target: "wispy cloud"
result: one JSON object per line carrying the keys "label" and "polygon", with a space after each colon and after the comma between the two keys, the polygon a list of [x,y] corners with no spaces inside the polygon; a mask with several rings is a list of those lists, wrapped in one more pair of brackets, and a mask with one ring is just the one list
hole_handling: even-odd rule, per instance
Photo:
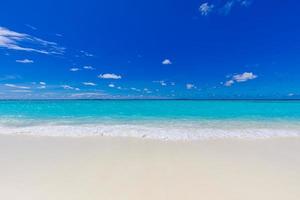
{"label": "wispy cloud", "polygon": [[199,12],[200,12],[202,16],[207,16],[211,13],[215,13],[223,15],[227,15],[231,12],[234,7],[247,7],[252,4],[252,0],[228,0],[221,4],[211,4],[208,2],[202,3],[199,8]]}
{"label": "wispy cloud", "polygon": [[24,63],[22,64],[34,63],[34,61],[29,59],[24,59],[20,60],[16,60],[17,63]]}
{"label": "wispy cloud", "polygon": [[0,76],[0,81],[11,80],[22,78],[18,75],[5,75],[1,77]]}
{"label": "wispy cloud", "polygon": [[173,63],[168,59],[166,59],[162,61],[163,66],[164,65],[169,65]]}
{"label": "wispy cloud", "polygon": [[108,85],[108,87],[114,88],[115,86],[115,85],[111,83],[111,84]]}
{"label": "wispy cloud", "polygon": [[25,24],[25,26],[33,30],[37,30],[37,28],[29,24]]}
{"label": "wispy cloud", "polygon": [[104,74],[101,74],[97,77],[99,78],[104,79],[120,79],[123,77],[121,75],[117,75],[112,73],[108,73]]}
{"label": "wispy cloud", "polygon": [[213,4],[209,4],[207,1],[206,3],[202,3],[199,8],[200,13],[202,14],[200,15],[207,16],[211,11],[212,13],[212,11],[215,6]]}
{"label": "wispy cloud", "polygon": [[65,48],[58,46],[58,44],[54,42],[51,42],[35,37],[28,34],[16,32],[8,29],[4,27],[0,27],[0,48],[4,48],[12,50],[22,51],[33,52],[44,54],[63,54],[65,49]]}
{"label": "wispy cloud", "polygon": [[29,90],[23,89],[25,90],[12,90],[9,92],[22,93],[30,93],[33,91]]}
{"label": "wispy cloud", "polygon": [[71,97],[76,98],[98,98],[103,97],[108,95],[98,92],[85,92],[83,93],[76,93],[71,95]]}
{"label": "wispy cloud", "polygon": [[77,88],[67,85],[61,85],[62,88],[68,90],[74,90],[78,91],[81,89]]}
{"label": "wispy cloud", "polygon": [[7,87],[21,89],[30,89],[30,87],[26,86],[21,86],[13,84],[3,84]]}
{"label": "wispy cloud", "polygon": [[220,9],[220,12],[225,15],[228,15],[230,12],[235,3],[235,1],[231,0],[233,1],[230,1],[226,2],[224,6]]}
{"label": "wispy cloud", "polygon": [[227,80],[224,85],[227,86],[232,86],[234,83],[245,82],[249,80],[252,80],[257,78],[258,76],[251,72],[243,72],[245,73],[233,75],[230,80]]}
{"label": "wispy cloud", "polygon": [[86,86],[95,86],[98,85],[92,82],[83,82],[82,84]]}

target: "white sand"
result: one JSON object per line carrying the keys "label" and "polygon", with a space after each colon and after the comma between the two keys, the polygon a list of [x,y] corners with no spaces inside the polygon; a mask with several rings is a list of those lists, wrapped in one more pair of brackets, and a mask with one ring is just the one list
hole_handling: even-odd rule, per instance
{"label": "white sand", "polygon": [[225,139],[190,142],[167,142],[137,139],[125,139],[102,137],[76,138],[57,138],[22,136],[0,136],[0,199],[7,200],[140,200],[188,200],[192,199],[219,200],[300,200],[300,139],[296,138],[290,139],[275,139],[253,140]]}

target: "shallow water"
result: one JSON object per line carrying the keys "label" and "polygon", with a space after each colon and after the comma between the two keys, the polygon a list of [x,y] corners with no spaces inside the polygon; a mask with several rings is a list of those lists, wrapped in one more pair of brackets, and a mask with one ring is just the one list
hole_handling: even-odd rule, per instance
{"label": "shallow water", "polygon": [[17,101],[5,100],[0,102],[0,133],[5,134],[22,134],[56,136],[93,136],[97,135],[141,137],[145,138],[179,140],[232,137],[247,138],[292,137],[298,137],[300,133],[300,101],[250,101],[240,100],[229,101],[165,100],[19,100]]}

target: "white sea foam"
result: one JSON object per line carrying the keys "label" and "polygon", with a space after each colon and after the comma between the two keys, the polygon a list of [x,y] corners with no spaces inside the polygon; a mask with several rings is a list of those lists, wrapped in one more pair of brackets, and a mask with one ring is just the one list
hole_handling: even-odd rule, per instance
{"label": "white sea foam", "polygon": [[297,124],[263,123],[235,122],[227,123],[229,122],[193,123],[187,123],[181,122],[171,123],[157,122],[153,123],[147,122],[149,123],[123,123],[115,124],[117,123],[110,124],[106,123],[100,124],[99,123],[93,124],[54,124],[47,123],[34,125],[18,126],[14,126],[0,125],[0,134],[15,135],[47,136],[50,137],[84,137],[99,136],[122,137],[131,137],[147,139],[170,140],[178,141],[179,140],[192,140],[215,139],[229,138],[260,139],[278,137],[300,137],[300,126]]}

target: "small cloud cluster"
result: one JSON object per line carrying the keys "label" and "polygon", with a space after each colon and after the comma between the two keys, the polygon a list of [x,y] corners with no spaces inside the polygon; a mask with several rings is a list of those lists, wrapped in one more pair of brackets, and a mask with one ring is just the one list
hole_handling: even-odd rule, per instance
{"label": "small cloud cluster", "polygon": [[190,83],[187,83],[186,85],[186,89],[191,90],[192,89],[196,89],[197,88],[194,84]]}
{"label": "small cloud cluster", "polygon": [[94,55],[85,51],[81,50],[80,53],[83,53],[81,54],[87,57],[93,57]]}
{"label": "small cloud cluster", "polygon": [[153,83],[158,83],[162,86],[167,86],[167,84],[164,80],[161,80],[157,81],[153,81]]}
{"label": "small cloud cluster", "polygon": [[206,16],[213,10],[214,6],[213,4],[209,4],[207,1],[206,3],[202,3],[199,8],[199,13],[200,11],[201,15]]}
{"label": "small cloud cluster", "polygon": [[169,85],[174,86],[177,84],[174,82],[168,82],[164,80],[160,80],[156,81],[153,81],[153,83],[158,83],[162,86],[168,86]]}
{"label": "small cloud cluster", "polygon": [[133,87],[130,88],[130,89],[137,92],[141,92],[141,90],[137,88]]}
{"label": "small cloud cluster", "polygon": [[95,68],[91,66],[87,65],[85,66],[81,67],[83,68],[74,67],[70,68],[71,73],[72,72],[76,72],[79,71],[83,69],[84,70],[95,70]]}
{"label": "small cloud cluster", "polygon": [[83,69],[90,70],[95,70],[95,68],[91,66],[85,65],[87,66],[83,66]]}
{"label": "small cloud cluster", "polygon": [[103,74],[100,74],[98,77],[98,78],[103,79],[121,79],[122,77],[123,76],[111,73],[107,73]]}
{"label": "small cloud cluster", "polygon": [[62,88],[68,90],[74,90],[78,91],[81,89],[77,88],[67,85],[61,85]]}
{"label": "small cloud cluster", "polygon": [[233,85],[234,83],[245,82],[249,80],[252,80],[257,78],[258,76],[254,74],[251,72],[243,72],[245,73],[233,75],[230,80],[227,80],[224,85],[228,87]]}

